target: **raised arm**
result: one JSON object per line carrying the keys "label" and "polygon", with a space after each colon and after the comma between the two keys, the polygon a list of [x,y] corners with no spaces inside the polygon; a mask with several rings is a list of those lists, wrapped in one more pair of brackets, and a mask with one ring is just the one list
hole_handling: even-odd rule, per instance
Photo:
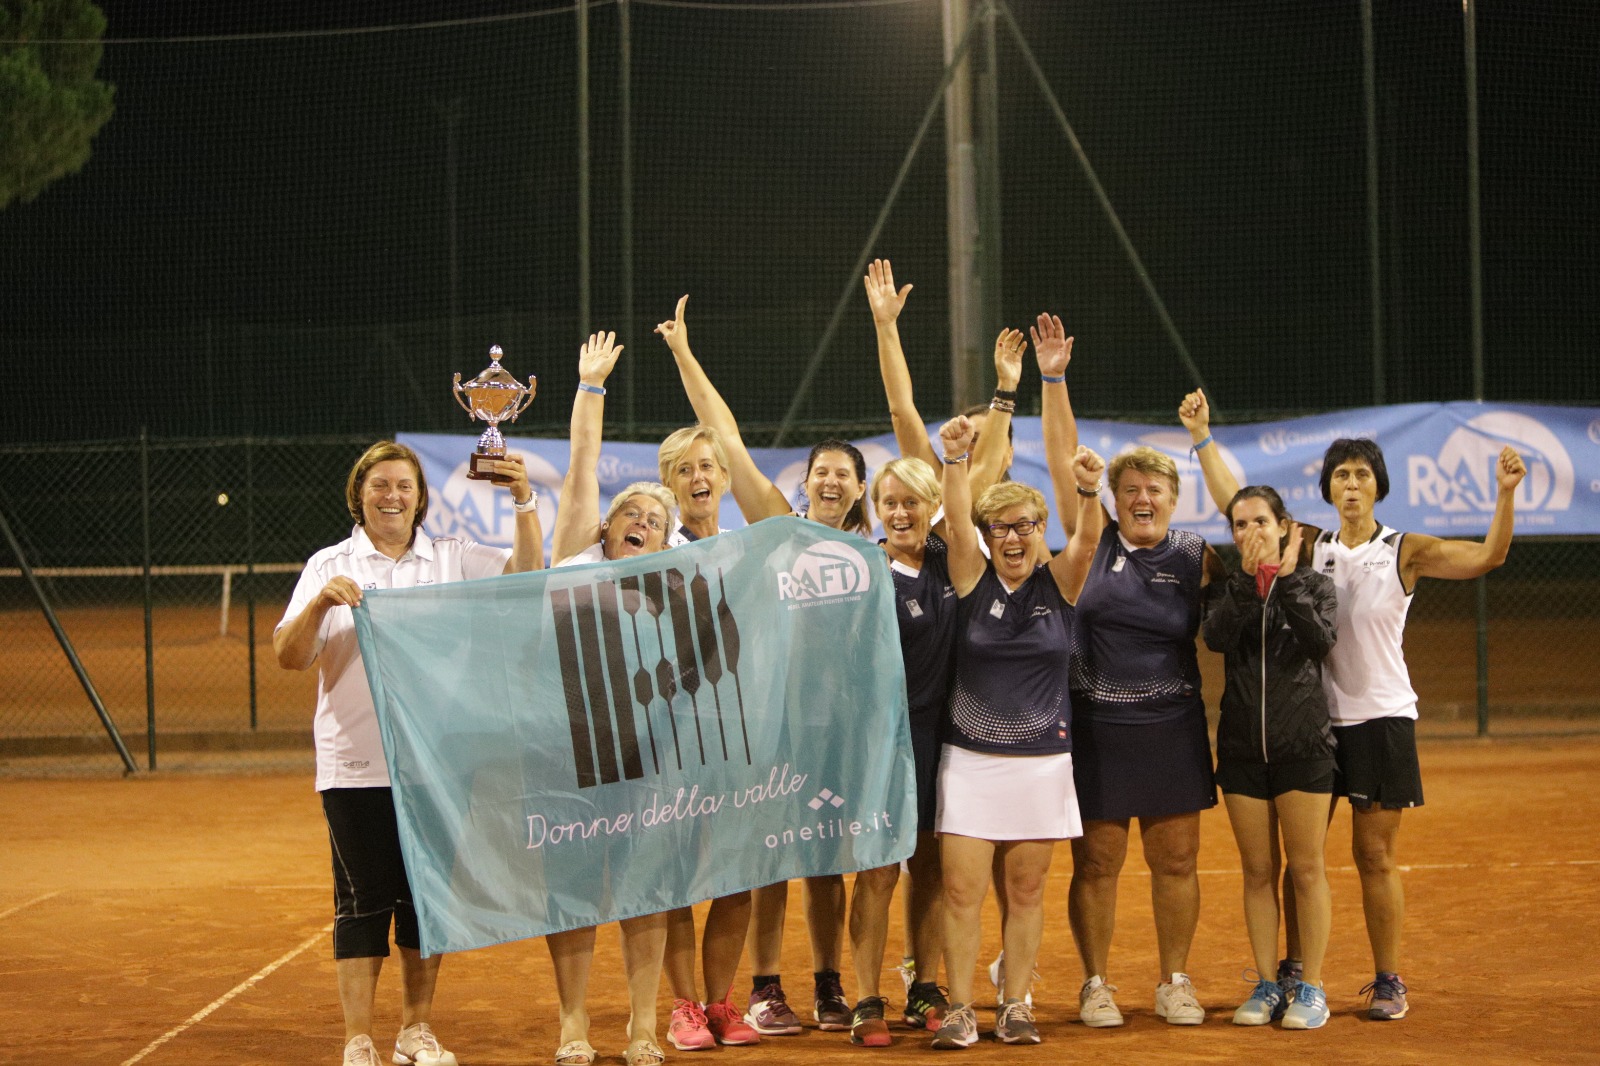
{"label": "raised arm", "polygon": [[1454,579],[1474,578],[1502,565],[1507,556],[1514,528],[1514,495],[1526,472],[1524,462],[1514,448],[1507,444],[1499,455],[1496,472],[1498,490],[1496,508],[1484,542],[1440,538],[1418,534],[1408,534],[1404,539],[1400,564],[1405,587],[1411,589],[1419,577]]}
{"label": "raised arm", "polygon": [[747,522],[753,523],[764,518],[791,513],[792,508],[782,493],[757,467],[743,442],[734,416],[690,349],[684,315],[688,296],[684,295],[678,302],[674,319],[659,323],[655,330],[666,341],[676,363],[685,392],[699,421],[716,429],[722,437],[729,459],[730,488]]}
{"label": "raised arm", "polygon": [[[976,498],[1001,479],[1010,439],[1010,425],[1015,406],[1015,394],[1020,377],[1023,351],[1027,340],[1020,331],[1008,328],[1001,331],[996,340],[994,355],[997,380],[996,395],[973,450],[971,480],[972,496]],[[1011,394],[1007,400],[1000,394]]]}
{"label": "raised arm", "polygon": [[1181,422],[1190,433],[1208,490],[1219,513],[1226,514],[1226,508],[1240,488],[1232,473],[1221,459],[1220,454],[1212,439],[1209,424],[1209,405],[1202,390],[1197,389],[1185,397],[1178,410]]}
{"label": "raised arm", "polygon": [[604,411],[605,382],[622,350],[615,342],[615,333],[595,333],[580,348],[579,365],[580,382],[574,401],[569,434],[570,450],[568,469],[562,486],[551,557],[557,564],[600,541],[600,516],[599,485],[596,469],[601,449]]}
{"label": "raised arm", "polygon": [[1079,504],[1072,469],[1077,457],[1078,433],[1065,379],[1066,368],[1070,362],[1074,338],[1066,336],[1060,317],[1041,313],[1030,331],[1042,381],[1041,404],[1042,433],[1047,463],[1053,485],[1058,516],[1069,539],[1075,530]]}
{"label": "raised arm", "polygon": [[[1076,509],[1076,519],[1066,549],[1052,558],[1049,568],[1061,594],[1070,603],[1075,603],[1084,585],[1100,539],[1105,529],[1106,514],[1100,500],[1105,464],[1102,458],[1089,448],[1079,445],[1076,450],[1071,469],[1073,502]],[[1055,484],[1056,494],[1060,499],[1063,495],[1061,484]]]}
{"label": "raised arm", "polygon": [[909,284],[896,291],[890,261],[879,259],[872,262],[864,279],[868,301],[875,325],[879,366],[898,448],[902,457],[923,459],[933,467],[940,465],[928,438],[926,427],[915,405],[911,378],[896,323],[913,286]]}
{"label": "raised arm", "polygon": [[972,499],[968,469],[974,431],[971,421],[966,416],[958,416],[944,424],[940,431],[940,442],[944,460],[941,465],[948,565],[952,583],[959,598],[969,594],[983,575],[987,562],[980,549],[978,532],[971,519]]}
{"label": "raised arm", "polygon": [[528,479],[523,455],[508,453],[504,458],[495,462],[493,472],[499,476],[494,484],[504,484],[510,491],[516,508],[512,552],[502,572],[506,574],[532,571],[544,568],[542,525],[536,507],[534,492]]}

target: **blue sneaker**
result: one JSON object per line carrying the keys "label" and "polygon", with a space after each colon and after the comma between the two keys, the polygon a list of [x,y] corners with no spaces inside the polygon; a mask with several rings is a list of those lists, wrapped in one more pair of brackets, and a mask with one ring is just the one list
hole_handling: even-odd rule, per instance
{"label": "blue sneaker", "polygon": [[[1286,998],[1278,982],[1260,977],[1256,982],[1252,993],[1248,1000],[1235,1010],[1233,1024],[1251,1026],[1265,1025],[1284,1015]],[[1256,972],[1247,970],[1247,975]]]}
{"label": "blue sneaker", "polygon": [[1319,1028],[1326,1024],[1330,1016],[1324,988],[1302,981],[1296,988],[1293,1002],[1283,1014],[1281,1025],[1285,1029],[1306,1030]]}

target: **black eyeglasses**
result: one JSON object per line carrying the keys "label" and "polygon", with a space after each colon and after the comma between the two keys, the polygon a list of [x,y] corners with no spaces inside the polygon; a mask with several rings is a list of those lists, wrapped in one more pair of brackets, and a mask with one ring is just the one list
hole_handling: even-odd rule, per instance
{"label": "black eyeglasses", "polygon": [[1014,531],[1020,537],[1030,536],[1042,523],[1032,520],[1021,520],[1016,522],[1006,523],[991,523],[985,527],[989,535],[996,539],[1004,539],[1008,533]]}

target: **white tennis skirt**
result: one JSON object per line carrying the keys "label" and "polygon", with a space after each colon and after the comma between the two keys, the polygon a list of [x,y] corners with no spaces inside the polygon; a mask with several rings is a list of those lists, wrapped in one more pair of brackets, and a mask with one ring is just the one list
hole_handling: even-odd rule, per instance
{"label": "white tennis skirt", "polygon": [[942,746],[938,772],[938,807],[934,831],[993,841],[1069,839],[1083,835],[1070,753],[1039,756],[1010,756],[981,753],[946,744]]}

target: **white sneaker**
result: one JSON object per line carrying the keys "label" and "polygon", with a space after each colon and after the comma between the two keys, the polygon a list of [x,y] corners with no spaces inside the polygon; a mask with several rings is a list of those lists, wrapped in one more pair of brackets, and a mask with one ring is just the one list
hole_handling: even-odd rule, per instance
{"label": "white sneaker", "polygon": [[380,1060],[377,1052],[369,1036],[362,1034],[350,1039],[344,1047],[343,1058],[343,1066],[379,1066]]}
{"label": "white sneaker", "polygon": [[1124,1019],[1113,998],[1116,987],[1108,984],[1098,974],[1085,981],[1080,991],[1080,1020],[1089,1027],[1116,1027],[1124,1024]]}
{"label": "white sneaker", "polygon": [[[996,989],[996,1008],[1004,1005],[1004,986],[1005,978],[1004,953],[1003,949],[988,968],[989,979]],[[1026,1006],[1031,1010],[1034,1004],[1032,994],[1033,983],[1039,979],[1039,970],[1034,969],[1032,977],[1022,999]]]}
{"label": "white sneaker", "polygon": [[1205,1013],[1198,1001],[1189,978],[1186,974],[1174,972],[1171,976],[1171,981],[1158,984],[1155,999],[1155,1013],[1175,1025],[1199,1025],[1205,1020]]}
{"label": "white sneaker", "polygon": [[392,1062],[398,1066],[458,1066],[458,1060],[453,1053],[443,1048],[427,1023],[420,1022],[402,1030],[397,1037]]}

